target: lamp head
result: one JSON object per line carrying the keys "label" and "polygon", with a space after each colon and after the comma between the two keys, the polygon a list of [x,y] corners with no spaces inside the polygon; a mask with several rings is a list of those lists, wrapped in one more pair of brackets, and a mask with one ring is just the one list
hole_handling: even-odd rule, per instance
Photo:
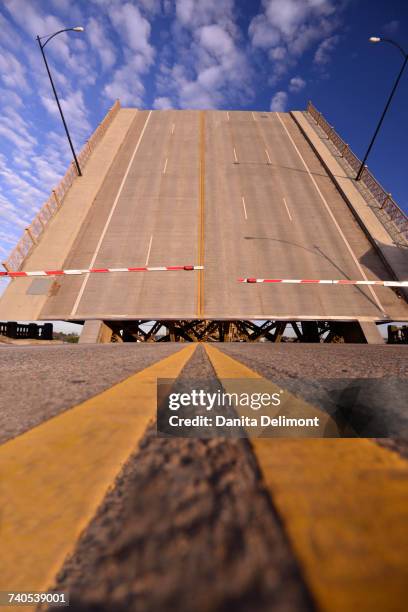
{"label": "lamp head", "polygon": [[72,30],[78,32],[82,32],[84,31],[84,27],[80,26],[75,26],[77,27],[73,27]]}
{"label": "lamp head", "polygon": [[373,36],[369,38],[369,41],[373,43],[377,43],[381,41],[381,39],[382,38]]}

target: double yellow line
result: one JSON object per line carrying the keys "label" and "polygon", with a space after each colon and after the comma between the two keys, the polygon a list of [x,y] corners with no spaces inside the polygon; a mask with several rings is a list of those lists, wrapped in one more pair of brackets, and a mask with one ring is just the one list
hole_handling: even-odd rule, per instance
{"label": "double yellow line", "polygon": [[[250,440],[266,487],[278,512],[308,587],[320,612],[401,612],[406,609],[408,576],[407,564],[408,552],[408,461],[368,439],[286,439],[258,437]],[[207,343],[205,348],[218,379],[225,381],[256,378],[262,381],[261,375]],[[296,398],[292,396],[290,406],[295,403]],[[277,388],[271,383],[271,389]]]}
{"label": "double yellow line", "polygon": [[[205,111],[200,111],[200,126],[199,149],[199,207],[198,242],[199,247],[198,252],[198,258],[200,267],[204,265],[204,222],[205,188],[205,126],[206,116]],[[203,316],[204,290],[204,271],[200,270],[198,273],[197,300],[197,316],[200,320]]]}
{"label": "double yellow line", "polygon": [[0,537],[2,552],[0,556],[0,591],[47,590],[54,582],[55,576],[67,556],[72,553],[82,532],[87,526],[129,455],[134,452],[148,425],[154,420],[157,406],[156,389],[157,378],[177,378],[197,346],[189,346],[159,361],[99,394],[47,421],[0,446]]}

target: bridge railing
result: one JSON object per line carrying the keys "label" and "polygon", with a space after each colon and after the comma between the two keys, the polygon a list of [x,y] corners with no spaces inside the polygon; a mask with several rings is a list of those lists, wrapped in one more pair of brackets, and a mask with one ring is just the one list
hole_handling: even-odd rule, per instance
{"label": "bridge railing", "polygon": [[[377,202],[380,209],[385,211],[390,219],[398,229],[401,235],[408,240],[408,218],[404,211],[400,208],[391,195],[387,192],[366,167],[365,167],[362,174],[361,179],[376,202]],[[310,101],[307,107],[307,111],[317,124],[326,134],[328,138],[334,145],[342,156],[357,174],[361,164],[360,160],[326,120],[322,114],[315,107]]]}
{"label": "bridge railing", "polygon": [[[48,223],[56,213],[62,204],[73,182],[78,175],[75,164],[72,161],[67,171],[58,184],[52,191],[51,194],[39,210],[31,224],[26,228],[23,235],[18,242],[15,248],[11,252],[8,258],[2,264],[6,270],[19,270],[26,258],[38,242]],[[120,108],[120,103],[117,99],[114,104],[78,154],[78,159],[81,169],[85,167],[93,150],[100,141]]]}

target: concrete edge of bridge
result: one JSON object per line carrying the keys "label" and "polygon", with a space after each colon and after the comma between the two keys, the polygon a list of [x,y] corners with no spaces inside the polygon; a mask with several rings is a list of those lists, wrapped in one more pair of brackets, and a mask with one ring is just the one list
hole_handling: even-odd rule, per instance
{"label": "concrete edge of bridge", "polygon": [[112,340],[113,331],[104,321],[98,320],[91,320],[85,320],[83,327],[79,340],[80,345],[81,344],[110,343]]}
{"label": "concrete edge of bridge", "polygon": [[[322,140],[305,118],[302,111],[291,111],[290,115],[306,140],[311,147],[354,216],[372,245],[391,274],[398,280],[406,279],[407,261],[407,254],[395,244],[353,183],[330,152]],[[408,290],[401,289],[401,293],[408,303]]]}
{"label": "concrete edge of bridge", "polygon": [[[84,174],[80,181],[75,181],[67,193],[62,205],[45,230],[40,241],[24,261],[22,270],[43,269],[47,266],[57,269],[61,267],[69,253],[80,229],[122,145],[131,126],[137,110],[124,108],[120,109],[95,149],[92,153]],[[37,320],[48,296],[48,288],[41,292],[30,292],[29,288],[33,282],[33,278],[20,278],[18,284],[11,280],[4,292],[0,297],[0,320],[7,320],[33,321]]]}

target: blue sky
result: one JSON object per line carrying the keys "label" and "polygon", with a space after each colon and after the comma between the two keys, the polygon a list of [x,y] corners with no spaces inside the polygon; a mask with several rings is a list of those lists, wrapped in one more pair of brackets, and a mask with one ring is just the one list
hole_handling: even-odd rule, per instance
{"label": "blue sky", "polygon": [[[47,46],[46,51],[76,148],[80,148],[117,96],[123,105],[144,108],[215,108],[280,110],[303,109],[310,98],[359,156],[363,154],[402,61],[396,49],[386,44],[371,45],[368,40],[369,35],[378,34],[394,38],[408,50],[408,2],[404,0],[271,0],[254,1],[212,0],[1,0],[0,14],[0,260],[4,259],[68,165],[70,154],[35,37],[80,24],[86,32],[59,35]],[[404,209],[408,211],[407,144],[408,130],[408,68],[368,165]]]}

